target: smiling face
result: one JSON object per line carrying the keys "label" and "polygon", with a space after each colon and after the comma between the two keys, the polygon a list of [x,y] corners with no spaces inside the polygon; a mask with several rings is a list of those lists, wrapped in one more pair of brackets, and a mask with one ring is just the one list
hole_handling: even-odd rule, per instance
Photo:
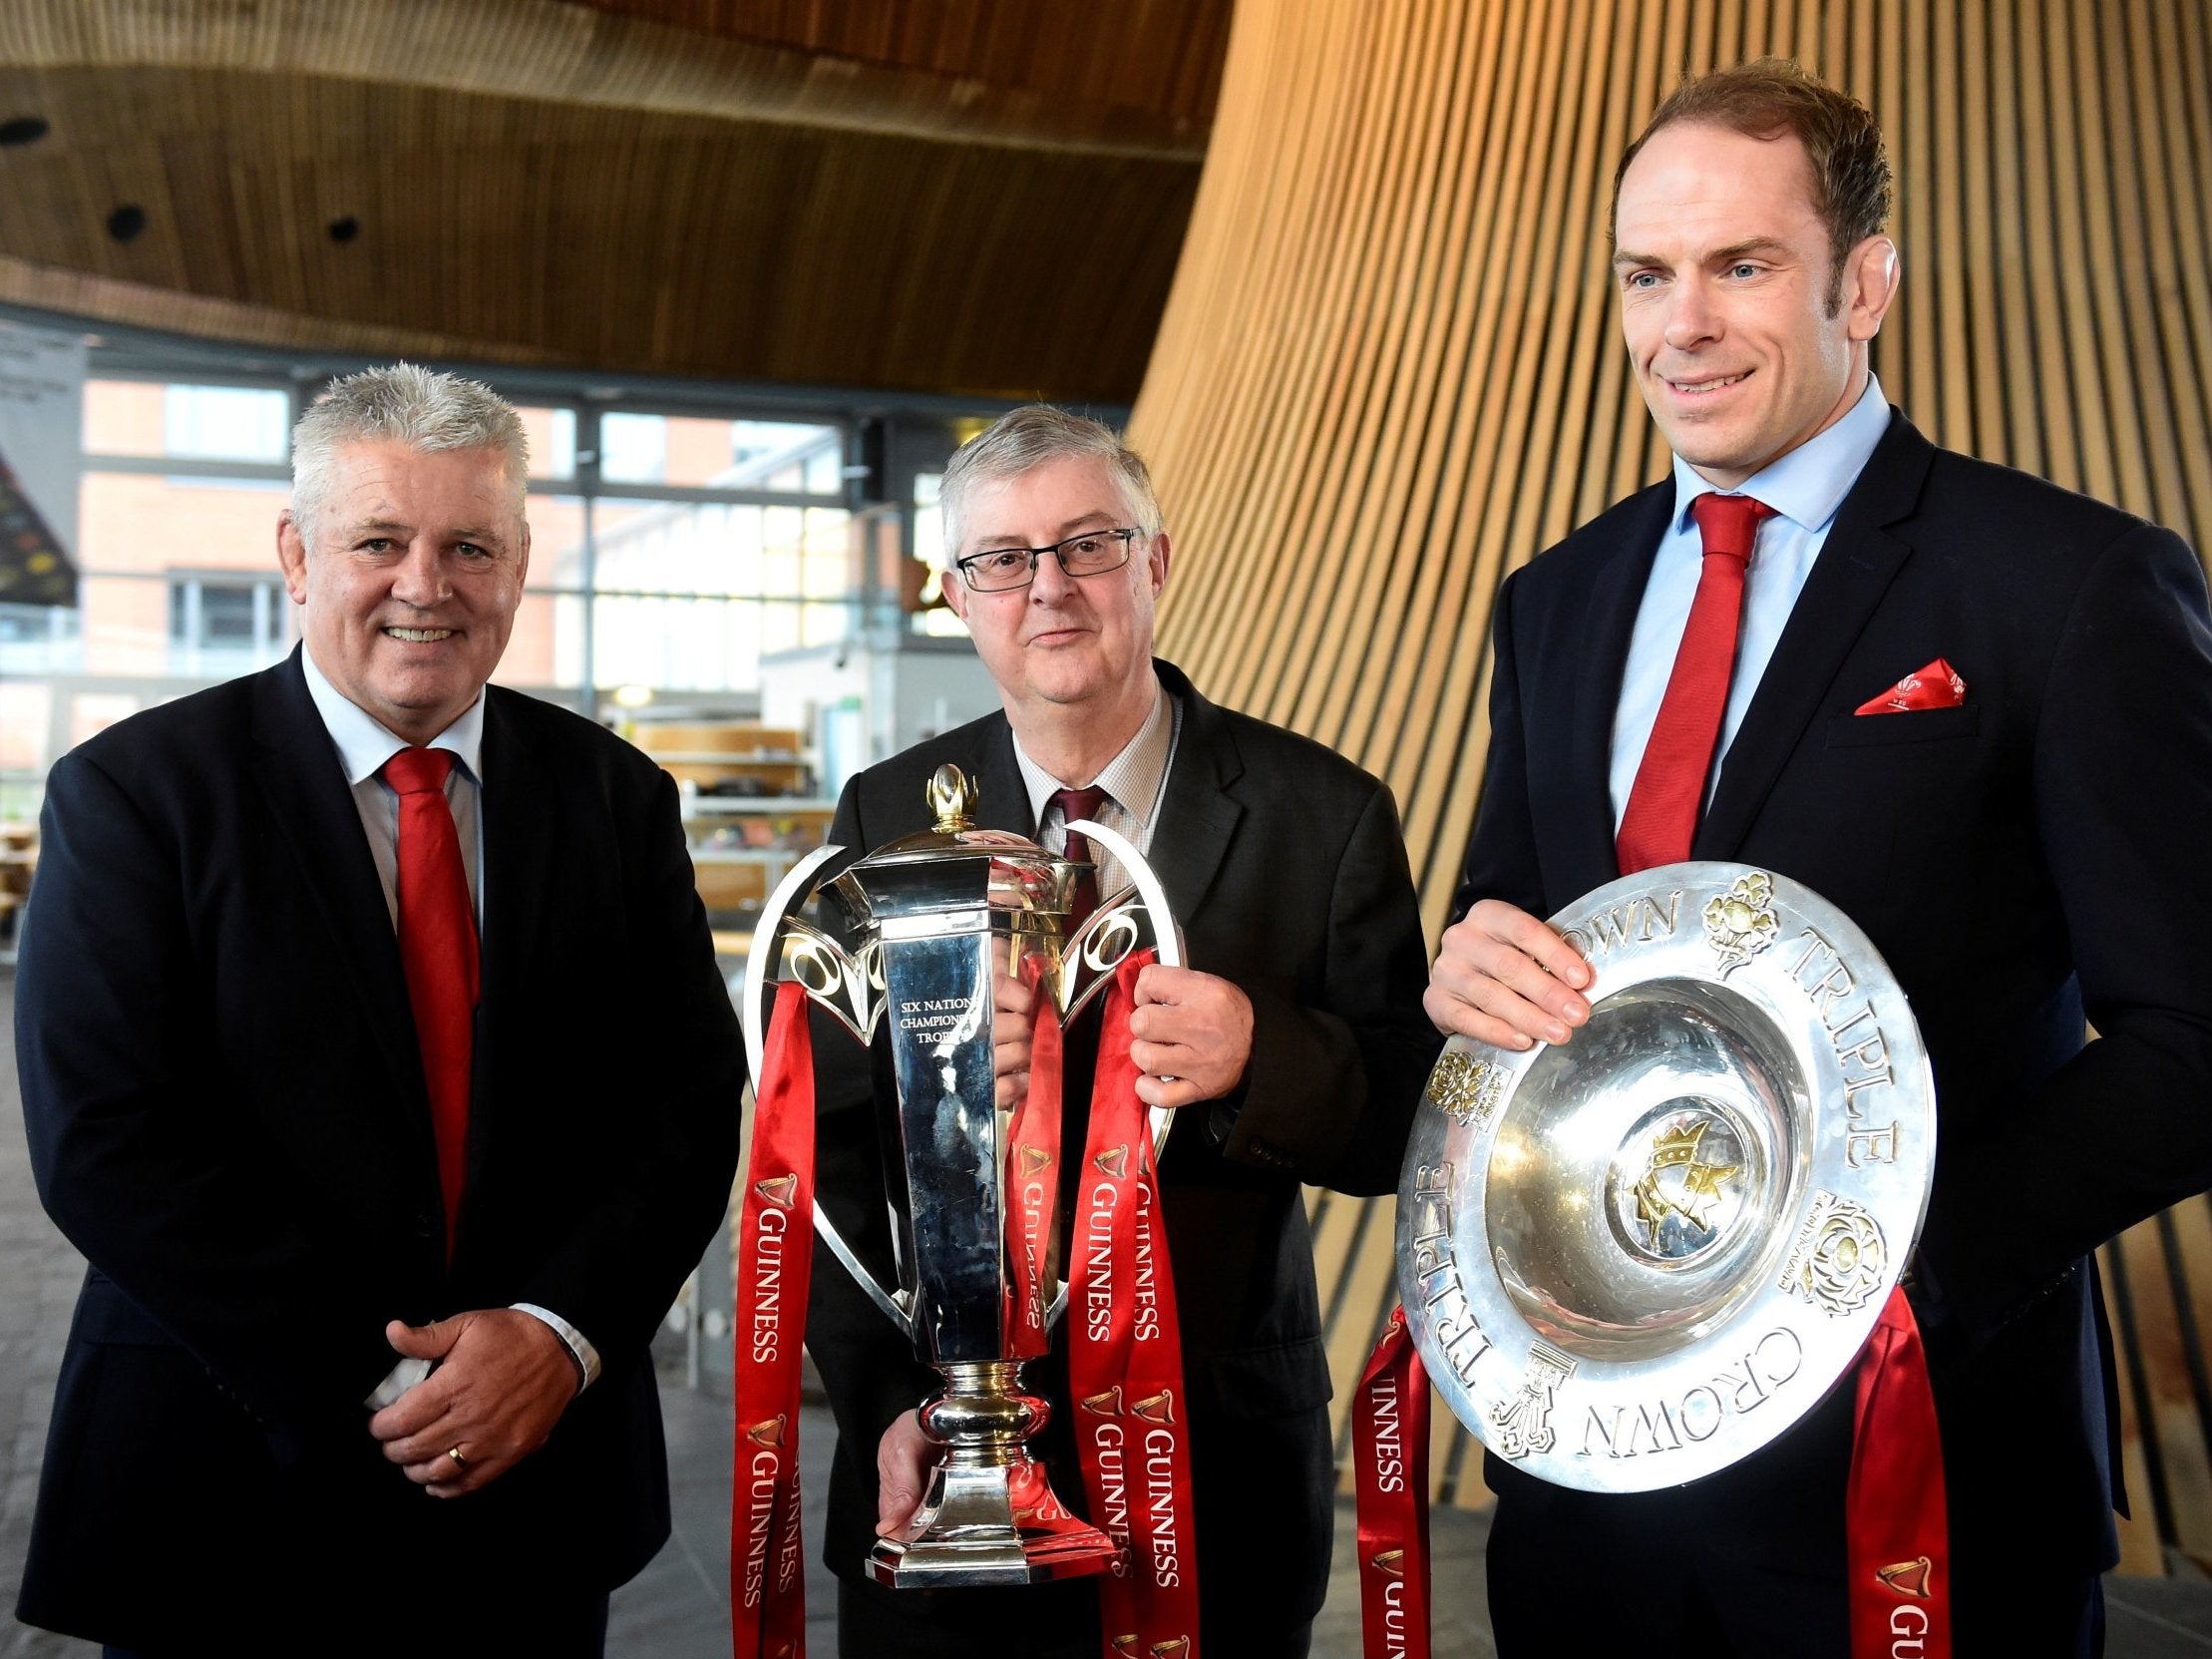
{"label": "smiling face", "polygon": [[424,453],[399,442],[367,441],[341,446],[309,548],[289,512],[279,521],[279,557],[290,597],[301,607],[304,645],[335,688],[397,735],[419,745],[438,735],[472,704],[505,650],[528,567],[529,534],[501,453],[484,449]]}
{"label": "smiling face", "polygon": [[1843,416],[1864,389],[1868,349],[1895,294],[1896,249],[1885,234],[1867,237],[1843,256],[1839,299],[1829,302],[1835,273],[1828,227],[1814,207],[1812,170],[1798,138],[1759,139],[1702,123],[1680,122],[1653,134],[1622,180],[1616,215],[1616,273],[1626,339],[1640,390],[1671,448],[1716,487],[1730,489]]}
{"label": "smiling face", "polygon": [[[1053,557],[1041,558],[1030,586],[1008,593],[973,594],[957,576],[946,587],[948,604],[965,621],[980,656],[1013,714],[1028,711],[1114,725],[1132,708],[1140,722],[1151,705],[1155,603],[1168,578],[1169,539],[1161,534],[1132,541],[1128,565],[1100,575],[1071,580]],[[1087,530],[1132,526],[1137,522],[1104,459],[1065,455],[1011,477],[976,483],[963,512],[961,557],[993,548],[1052,546]]]}

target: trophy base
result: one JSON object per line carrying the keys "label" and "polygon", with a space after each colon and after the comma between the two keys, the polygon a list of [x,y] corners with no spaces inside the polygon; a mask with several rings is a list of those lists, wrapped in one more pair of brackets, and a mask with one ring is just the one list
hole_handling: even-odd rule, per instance
{"label": "trophy base", "polygon": [[[936,1467],[922,1504],[903,1528],[878,1540],[865,1565],[874,1581],[898,1589],[1032,1584],[1099,1573],[1110,1567],[1119,1551],[1105,1533],[1067,1513],[1050,1491],[1042,1467],[1025,1458],[1013,1464],[971,1468]],[[1023,1519],[1016,1520],[1009,1483],[1018,1478],[1024,1490]]]}

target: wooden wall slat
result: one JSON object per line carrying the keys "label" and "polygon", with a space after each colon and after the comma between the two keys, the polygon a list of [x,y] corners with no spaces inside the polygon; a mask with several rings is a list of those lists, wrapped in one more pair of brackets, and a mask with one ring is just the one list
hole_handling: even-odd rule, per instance
{"label": "wooden wall slat", "polygon": [[[1177,545],[1178,571],[1163,608],[1162,646],[1214,694],[1328,741],[1382,775],[1396,794],[1431,936],[1440,929],[1481,790],[1493,600],[1504,577],[1569,528],[1664,470],[1665,454],[1627,373],[1607,267],[1612,173],[1621,149],[1678,75],[1769,50],[1795,53],[1866,100],[1885,124],[1897,169],[1905,291],[1874,354],[1886,391],[1944,443],[2099,494],[2212,544],[2212,0],[1240,0],[1207,168],[1131,431],[1153,465]],[[1389,1201],[1329,1197],[1314,1210],[1339,1426],[1357,1368],[1391,1298]],[[2127,1240],[2164,1447],[2196,1434],[2177,1414],[2169,1330],[2179,1315],[2141,1232]],[[1440,1413],[1431,1478],[1453,1503],[1486,1502],[1468,1437]],[[2173,1486],[2199,1508],[2185,1537],[2212,1549],[2212,1460],[2197,1447]],[[2212,1296],[2212,1224],[2176,1216],[2195,1286]],[[2157,1562],[2139,1530],[2130,1534],[2129,1563]]]}

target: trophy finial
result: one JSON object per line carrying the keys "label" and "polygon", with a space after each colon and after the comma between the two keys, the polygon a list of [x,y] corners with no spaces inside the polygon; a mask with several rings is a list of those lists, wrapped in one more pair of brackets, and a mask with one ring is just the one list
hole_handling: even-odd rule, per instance
{"label": "trophy finial", "polygon": [[977,800],[977,790],[956,765],[945,762],[931,777],[925,791],[928,804],[935,816],[935,831],[947,834],[972,827],[972,816]]}

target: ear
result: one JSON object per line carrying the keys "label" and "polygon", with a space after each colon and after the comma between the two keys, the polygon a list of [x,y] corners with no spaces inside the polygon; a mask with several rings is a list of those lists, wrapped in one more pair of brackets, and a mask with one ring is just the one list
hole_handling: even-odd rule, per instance
{"label": "ear", "polygon": [[1848,316],[1848,337],[1855,342],[1871,341],[1877,334],[1898,291],[1901,275],[1899,254],[1895,243],[1887,234],[1877,234],[1860,241],[1846,257],[1842,301]]}
{"label": "ear", "polygon": [[277,524],[277,553],[287,592],[294,604],[305,606],[307,593],[307,552],[302,535],[291,511],[287,509],[280,514]]}
{"label": "ear", "polygon": [[939,574],[940,591],[948,608],[964,622],[970,598],[964,579],[954,566],[947,564]]}
{"label": "ear", "polygon": [[1163,531],[1151,538],[1147,561],[1152,596],[1156,601],[1164,590],[1168,580],[1172,550],[1171,538]]}
{"label": "ear", "polygon": [[519,555],[516,581],[518,589],[526,585],[532,547],[532,531],[527,515],[520,518]]}

